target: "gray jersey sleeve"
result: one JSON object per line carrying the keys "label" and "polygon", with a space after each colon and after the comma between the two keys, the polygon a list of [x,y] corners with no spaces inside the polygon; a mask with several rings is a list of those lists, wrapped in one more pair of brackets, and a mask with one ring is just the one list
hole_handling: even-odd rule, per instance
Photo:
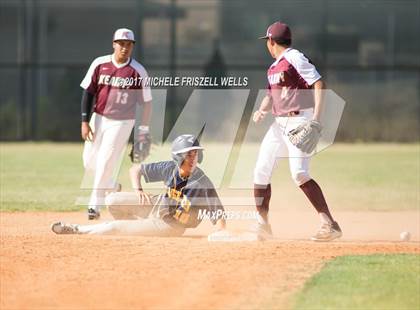
{"label": "gray jersey sleeve", "polygon": [[[211,213],[216,212],[216,214],[218,214],[217,211],[220,210],[224,211],[224,208],[221,202],[215,189],[210,189],[209,188],[207,198],[208,196],[208,207]],[[218,220],[222,217],[223,217],[223,212],[221,215],[211,219],[212,224],[215,225]]]}
{"label": "gray jersey sleeve", "polygon": [[[205,185],[206,190],[207,210],[211,212],[210,213],[214,214],[218,214],[217,211],[219,210],[224,211],[224,208],[222,204],[215,188],[214,187],[213,183],[206,176]],[[223,212],[220,213],[220,215],[213,218],[212,216],[211,220],[212,224],[215,225],[219,219],[223,217]]]}
{"label": "gray jersey sleeve", "polygon": [[176,167],[176,163],[173,161],[164,161],[162,162],[153,163],[147,164],[142,164],[141,167],[141,172],[144,178],[147,183],[152,182],[165,181],[173,175],[174,170]]}

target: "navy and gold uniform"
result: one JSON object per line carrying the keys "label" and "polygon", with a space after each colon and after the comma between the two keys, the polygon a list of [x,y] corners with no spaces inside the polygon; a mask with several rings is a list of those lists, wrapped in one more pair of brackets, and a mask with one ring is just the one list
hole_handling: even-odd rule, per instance
{"label": "navy and gold uniform", "polygon": [[[176,161],[165,161],[141,165],[141,172],[146,182],[156,182],[163,181],[166,187],[166,191],[162,198],[158,203],[155,209],[159,213],[158,216],[170,225],[181,226],[185,228],[195,228],[200,224],[201,220],[198,215],[200,210],[209,212],[216,215],[218,210],[224,210],[213,184],[200,168],[197,167],[189,177],[185,179],[180,176],[178,167]],[[213,224],[217,222],[218,217],[211,217]]]}
{"label": "navy and gold uniform", "polygon": [[[210,219],[214,225],[220,220],[222,230],[224,225],[224,209],[212,182],[196,164],[203,160],[203,148],[199,143],[199,138],[192,135],[181,135],[175,139],[172,145],[171,155],[173,160],[146,164],[135,166],[135,173],[132,177],[133,186],[142,192],[140,180],[142,176],[146,182],[163,182],[165,186],[165,192],[156,199],[152,199],[153,208],[150,212],[147,205],[139,205],[139,198],[136,193],[114,193],[107,196],[109,212],[118,220],[92,225],[75,225],[58,222],[52,225],[52,230],[58,234],[76,233],[81,234],[116,234],[171,237],[181,236],[187,228],[194,228],[198,226],[203,218],[209,218],[205,216],[199,214],[211,214]],[[194,168],[190,169],[188,177],[182,177],[179,172],[184,161],[190,155],[195,156],[193,160],[188,159]],[[127,194],[132,198],[127,199]]]}

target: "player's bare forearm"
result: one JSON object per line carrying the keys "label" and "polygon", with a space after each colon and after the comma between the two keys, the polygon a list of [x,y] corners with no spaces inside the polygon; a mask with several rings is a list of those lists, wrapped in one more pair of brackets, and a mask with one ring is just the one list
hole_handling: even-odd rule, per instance
{"label": "player's bare forearm", "polygon": [[87,121],[83,121],[81,124],[81,136],[83,140],[88,141],[93,141],[93,132],[88,122]]}
{"label": "player's bare forearm", "polygon": [[272,104],[272,97],[270,96],[265,96],[262,101],[260,105],[259,111],[260,110],[262,112],[269,112],[271,110]]}
{"label": "player's bare forearm", "polygon": [[132,188],[135,190],[142,189],[141,178],[141,165],[139,164],[133,164],[131,168],[129,170],[130,182],[131,180]]}
{"label": "player's bare forearm", "polygon": [[141,182],[141,175],[142,177],[141,170],[141,165],[139,164],[133,164],[131,168],[129,170],[130,180],[132,184],[132,187],[134,191],[138,197],[139,204],[142,205],[148,204],[151,205],[151,201],[149,196],[145,193],[144,193]]}
{"label": "player's bare forearm", "polygon": [[271,109],[272,105],[272,97],[268,96],[265,96],[262,101],[258,110],[256,111],[255,112],[253,116],[253,121],[256,123],[262,120]]}
{"label": "player's bare forearm", "polygon": [[143,111],[141,120],[141,124],[139,125],[145,126],[149,126],[152,112],[152,102],[150,101],[146,102],[144,102],[143,107]]}
{"label": "player's bare forearm", "polygon": [[324,95],[325,83],[321,80],[319,80],[314,83],[314,100],[315,102],[313,119],[319,122],[323,111],[324,105],[324,101],[323,99]]}

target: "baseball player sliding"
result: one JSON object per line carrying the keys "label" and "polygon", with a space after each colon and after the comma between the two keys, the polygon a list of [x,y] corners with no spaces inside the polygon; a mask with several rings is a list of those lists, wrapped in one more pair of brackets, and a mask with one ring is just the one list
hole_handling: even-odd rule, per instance
{"label": "baseball player sliding", "polygon": [[[187,228],[195,228],[200,224],[201,220],[199,213],[204,211],[214,215],[211,219],[212,223],[217,226],[218,230],[224,230],[226,224],[222,214],[224,210],[216,191],[211,181],[197,165],[203,160],[203,149],[200,145],[198,139],[192,135],[181,135],[174,140],[172,146],[172,160],[148,164],[134,165],[130,170],[130,177],[135,192],[128,198],[121,193],[110,194],[107,200],[111,214],[118,220],[94,225],[76,225],[59,222],[52,225],[52,231],[58,234],[117,234],[151,236],[181,236]],[[151,198],[143,191],[141,181],[142,175],[146,182],[164,182],[166,189],[165,194]]]}
{"label": "baseball player sliding", "polygon": [[113,39],[113,54],[96,58],[92,63],[86,75],[80,85],[83,89],[81,105],[81,135],[85,142],[83,157],[84,168],[94,173],[93,188],[88,205],[88,219],[98,219],[100,215],[100,207],[104,205],[105,191],[109,191],[118,187],[115,178],[117,165],[124,151],[135,122],[136,106],[142,103],[143,109],[142,118],[139,125],[131,155],[132,160],[139,162],[144,158],[139,154],[146,154],[150,146],[149,128],[148,126],[151,114],[151,92],[149,87],[144,86],[143,79],[148,76],[145,68],[131,57],[135,42],[134,35],[131,30],[123,28],[115,31]]}
{"label": "baseball player sliding", "polygon": [[310,155],[316,147],[321,134],[322,126],[320,119],[322,108],[322,91],[325,86],[314,65],[298,50],[291,48],[291,31],[287,25],[278,21],[269,26],[265,35],[259,39],[265,39],[268,51],[275,60],[267,72],[268,83],[267,92],[259,108],[253,115],[253,121],[257,123],[271,110],[275,120],[263,139],[254,171],[254,193],[258,215],[258,221],[257,232],[263,236],[268,236],[272,234],[268,216],[271,193],[271,176],[277,157],[288,157],[292,177],[295,183],[300,187],[320,216],[321,228],[311,239],[315,241],[330,241],[342,236],[341,229],[331,214],[321,189],[319,185],[310,177],[309,170]]}

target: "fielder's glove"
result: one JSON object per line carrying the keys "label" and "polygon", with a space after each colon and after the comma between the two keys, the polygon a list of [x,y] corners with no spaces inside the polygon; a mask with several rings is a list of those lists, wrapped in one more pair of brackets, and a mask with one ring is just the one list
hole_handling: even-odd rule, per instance
{"label": "fielder's glove", "polygon": [[304,124],[300,125],[296,128],[288,132],[288,136],[291,143],[301,150],[306,153],[311,153],[315,148],[320,138],[321,134],[322,126],[319,122],[315,120],[311,120]]}
{"label": "fielder's glove", "polygon": [[146,133],[139,133],[132,146],[132,148],[129,155],[132,163],[140,163],[144,161],[148,156],[150,152],[151,144],[151,137],[149,133],[148,132]]}

